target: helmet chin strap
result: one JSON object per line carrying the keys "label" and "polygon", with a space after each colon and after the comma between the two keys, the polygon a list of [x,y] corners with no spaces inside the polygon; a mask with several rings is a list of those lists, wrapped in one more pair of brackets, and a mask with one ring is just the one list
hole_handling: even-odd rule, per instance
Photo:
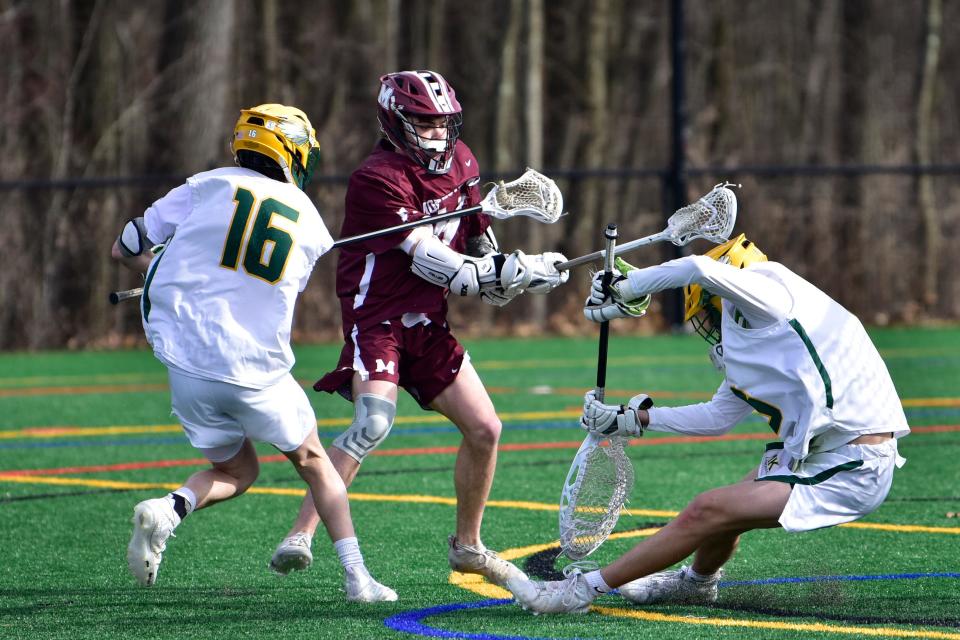
{"label": "helmet chin strap", "polygon": [[429,162],[428,169],[431,173],[441,174],[445,173],[449,170],[452,163],[453,155],[440,154],[439,156],[431,158]]}

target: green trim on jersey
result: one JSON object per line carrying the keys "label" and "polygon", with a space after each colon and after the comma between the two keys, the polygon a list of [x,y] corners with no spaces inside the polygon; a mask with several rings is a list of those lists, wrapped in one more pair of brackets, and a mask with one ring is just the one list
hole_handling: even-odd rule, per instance
{"label": "green trim on jersey", "polygon": [[144,284],[142,296],[142,300],[143,316],[145,321],[149,321],[149,316],[152,305],[149,296],[149,289],[160,262],[163,258],[164,250],[161,250],[153,263],[152,267],[148,272]]}
{"label": "green trim on jersey", "polygon": [[762,478],[756,478],[755,481],[774,481],[787,483],[793,485],[815,485],[823,482],[840,472],[854,469],[864,465],[864,460],[856,460],[850,461],[823,471],[811,477],[802,477],[790,475],[786,475],[766,476]]}
{"label": "green trim on jersey", "polygon": [[795,318],[789,321],[790,326],[795,330],[803,342],[816,366],[818,372],[825,386],[826,400],[826,407],[832,409],[834,401],[832,391],[832,385],[830,377],[812,342],[800,323]]}
{"label": "green trim on jersey", "polygon": [[779,434],[779,430],[782,424],[783,416],[782,411],[778,408],[770,404],[751,396],[745,392],[731,385],[730,388],[733,394],[751,406],[760,414],[767,417],[769,425],[775,434]]}

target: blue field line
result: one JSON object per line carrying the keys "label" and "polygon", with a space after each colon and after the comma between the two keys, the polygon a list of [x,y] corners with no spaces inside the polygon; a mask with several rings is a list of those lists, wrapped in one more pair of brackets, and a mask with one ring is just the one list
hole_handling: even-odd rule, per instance
{"label": "blue field line", "polygon": [[960,578],[960,573],[944,572],[946,573],[918,573],[863,575],[837,575],[769,578],[752,580],[732,581],[723,581],[719,583],[719,587],[728,587],[754,585],[822,582],[843,581],[904,580],[908,580],[928,578]]}
{"label": "blue field line", "polygon": [[43,449],[69,447],[116,447],[139,446],[147,444],[158,444],[163,445],[174,444],[189,444],[185,436],[180,435],[161,438],[140,438],[136,437],[120,440],[101,440],[94,437],[77,440],[61,440],[34,442],[10,443],[0,443],[0,450],[23,449]]}
{"label": "blue field line", "polygon": [[[471,633],[441,629],[424,624],[422,620],[429,617],[460,610],[466,610],[508,605],[513,603],[513,599],[490,599],[482,601],[441,605],[433,607],[413,610],[392,616],[384,620],[384,624],[389,628],[401,632],[428,637],[441,638],[454,638],[474,640],[554,640],[550,638],[482,633]],[[569,640],[578,640],[576,637]]]}
{"label": "blue field line", "polygon": [[[384,620],[385,626],[396,631],[427,637],[442,638],[456,638],[472,640],[553,640],[548,638],[455,631],[429,626],[422,621],[430,617],[460,610],[466,610],[509,605],[513,603],[513,599],[490,599],[482,601],[442,605],[408,611],[390,617]],[[960,578],[960,573],[943,572],[941,573],[917,573],[862,575],[835,575],[770,578],[736,581],[724,581],[719,583],[719,587],[730,587],[752,585],[826,582],[841,581],[911,580],[927,578]]]}
{"label": "blue field line", "polygon": [[934,419],[939,420],[954,419],[960,415],[960,408],[942,407],[910,407],[905,409],[905,413],[909,420],[930,420]]}

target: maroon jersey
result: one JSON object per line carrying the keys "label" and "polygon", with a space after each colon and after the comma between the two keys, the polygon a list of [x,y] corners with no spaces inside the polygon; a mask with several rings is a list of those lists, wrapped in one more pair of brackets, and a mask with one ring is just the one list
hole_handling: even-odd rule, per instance
{"label": "maroon jersey", "polygon": [[[479,204],[480,198],[478,162],[469,147],[461,141],[457,143],[451,169],[444,175],[429,174],[404,154],[396,151],[388,142],[381,141],[360,167],[351,174],[345,200],[345,216],[339,237],[352,236]],[[345,336],[355,326],[363,328],[409,313],[446,314],[447,289],[428,282],[411,272],[412,258],[398,246],[412,230],[408,230],[341,248],[337,267],[336,290],[340,299]],[[465,253],[467,237],[480,236],[490,223],[485,214],[475,214],[462,218],[440,222],[434,233],[455,251]]]}

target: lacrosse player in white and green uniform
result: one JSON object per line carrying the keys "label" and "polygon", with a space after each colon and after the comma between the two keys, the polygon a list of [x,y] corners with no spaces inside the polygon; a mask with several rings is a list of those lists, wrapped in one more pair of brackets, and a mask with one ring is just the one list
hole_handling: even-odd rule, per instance
{"label": "lacrosse player in white and green uniform", "polygon": [[[315,414],[303,390],[290,373],[294,360],[289,338],[297,295],[305,288],[317,260],[334,244],[318,211],[303,191],[317,162],[319,148],[312,125],[300,109],[277,104],[266,104],[242,111],[231,144],[237,165],[196,174],[149,207],[143,215],[128,222],[112,248],[112,256],[129,268],[147,273],[141,305],[144,330],[157,358],[168,367],[173,412],[178,418],[190,443],[207,457],[212,467],[192,474],[181,487],[163,497],[141,501],[134,509],[134,528],[127,555],[129,569],[143,586],[154,585],[168,538],[191,512],[243,494],[255,481],[260,467],[252,441],[268,442],[284,453],[307,485],[344,568],[346,599],[365,602],[397,600],[397,594],[372,578],[365,566],[354,531],[345,486],[317,437]],[[165,241],[165,248],[155,254],[149,247]]]}
{"label": "lacrosse player in white and green uniform", "polygon": [[[768,445],[760,463],[738,483],[701,493],[673,521],[610,564],[591,573],[572,572],[566,580],[554,582],[513,581],[509,586],[522,606],[537,612],[586,612],[594,598],[613,589],[635,604],[715,602],[723,566],[732,556],[743,532],[772,527],[798,533],[857,520],[878,508],[890,490],[894,469],[904,463],[897,450],[897,439],[910,433],[902,406],[885,365],[859,320],[820,290],[782,265],[771,261],[742,234],[702,256],[689,256],[644,269],[618,269],[606,297],[598,274],[584,313],[595,322],[634,315],[628,307],[650,294],[669,288],[684,287],[686,318],[711,345],[711,360],[726,376],[710,402],[671,408],[649,408],[646,395],[636,395],[626,406],[603,404],[592,392],[586,393],[582,426],[590,432],[640,437],[647,430],[707,436],[725,434],[754,410],[766,418],[777,439]],[[691,563],[676,570],[664,570],[694,554]]]}

